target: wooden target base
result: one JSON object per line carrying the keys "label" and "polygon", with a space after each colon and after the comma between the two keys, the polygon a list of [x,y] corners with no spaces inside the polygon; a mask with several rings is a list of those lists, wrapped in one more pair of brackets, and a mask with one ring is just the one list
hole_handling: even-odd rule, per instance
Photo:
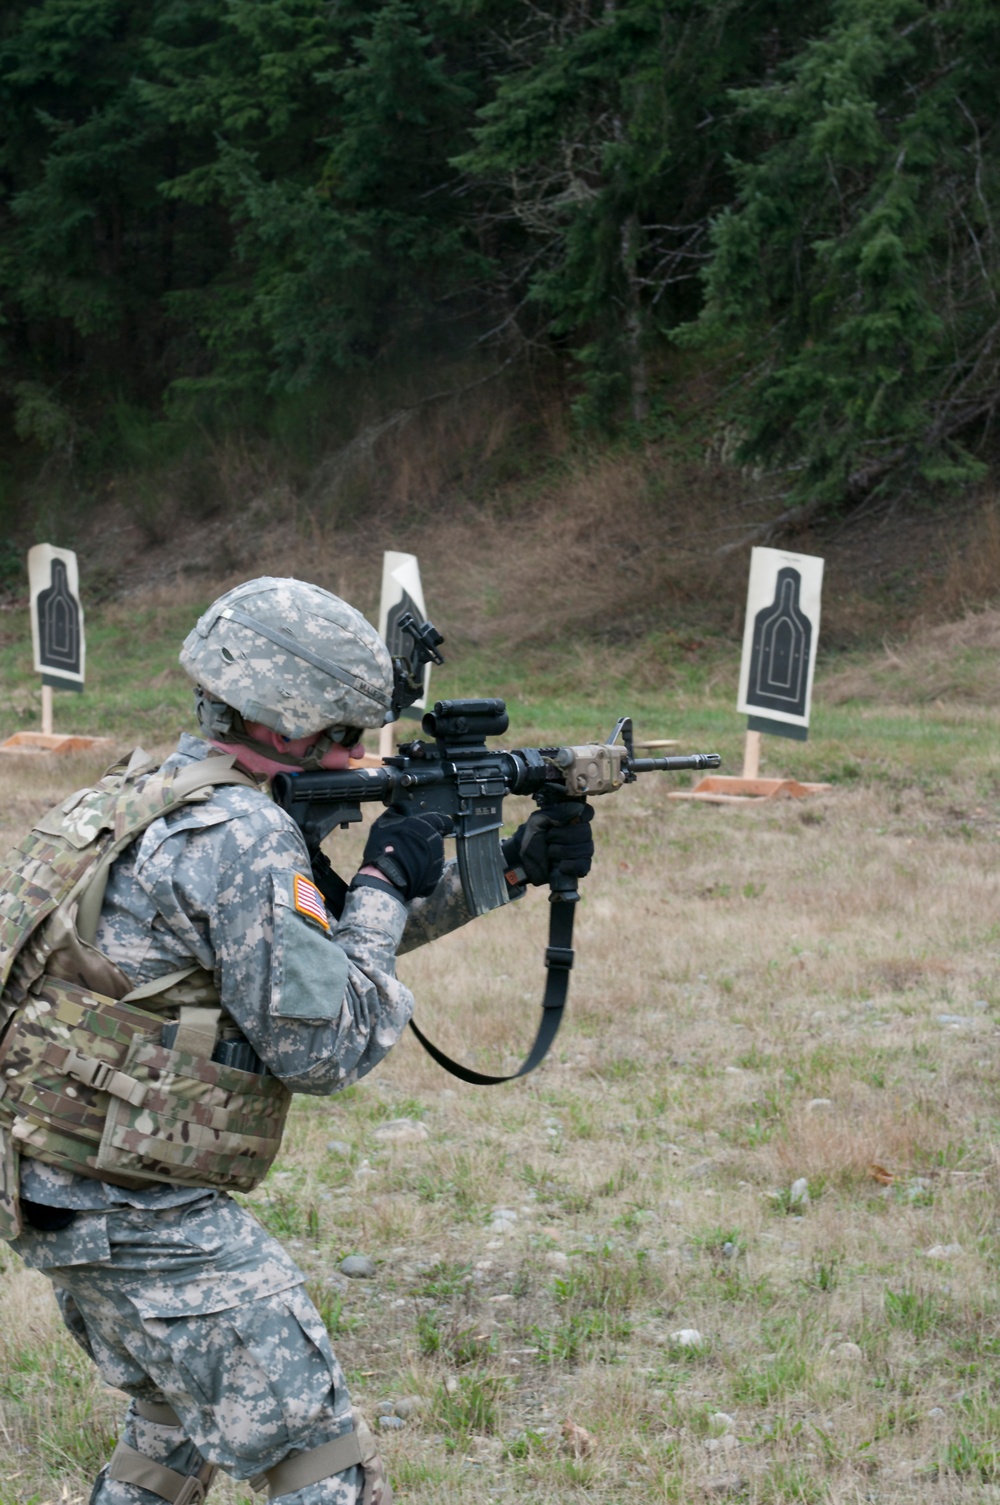
{"label": "wooden target base", "polygon": [[826,783],[804,783],[792,778],[763,778],[759,776],[760,748],[761,732],[748,730],[746,736],[742,776],[706,775],[692,790],[670,791],[668,798],[674,800],[691,800],[723,804],[786,798],[801,798],[830,790],[833,786]]}
{"label": "wooden target base", "polygon": [[0,743],[0,754],[33,755],[55,753],[60,754],[80,752],[98,748],[112,748],[114,739],[80,735],[25,731],[16,733]]}
{"label": "wooden target base", "polygon": [[670,792],[668,798],[675,800],[695,800],[718,803],[737,803],[782,798],[800,798],[829,790],[834,786],[823,783],[803,783],[794,779],[764,778],[748,779],[732,776],[706,776],[691,790]]}

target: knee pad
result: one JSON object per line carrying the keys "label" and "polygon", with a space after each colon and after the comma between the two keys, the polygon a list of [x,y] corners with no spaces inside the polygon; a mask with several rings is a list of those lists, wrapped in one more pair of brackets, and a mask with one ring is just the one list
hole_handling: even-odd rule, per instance
{"label": "knee pad", "polygon": [[183,1475],[145,1456],[124,1443],[119,1443],[107,1467],[99,1478],[92,1500],[96,1501],[98,1487],[104,1478],[118,1482],[135,1484],[173,1505],[202,1505],[217,1471],[216,1467],[207,1463],[194,1475]]}
{"label": "knee pad", "polygon": [[269,1499],[273,1500],[329,1478],[354,1466],[359,1466],[363,1472],[363,1488],[360,1505],[392,1505],[393,1495],[374,1437],[361,1412],[352,1407],[351,1414],[353,1430],[331,1441],[287,1459],[248,1482],[257,1489],[269,1488]]}

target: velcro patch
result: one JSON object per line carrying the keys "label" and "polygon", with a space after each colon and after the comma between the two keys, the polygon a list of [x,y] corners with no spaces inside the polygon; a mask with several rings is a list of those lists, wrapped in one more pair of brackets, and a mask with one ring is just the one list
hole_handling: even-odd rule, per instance
{"label": "velcro patch", "polygon": [[299,874],[293,874],[293,884],[294,906],[297,911],[316,921],[326,930],[331,929],[321,894],[313,883]]}

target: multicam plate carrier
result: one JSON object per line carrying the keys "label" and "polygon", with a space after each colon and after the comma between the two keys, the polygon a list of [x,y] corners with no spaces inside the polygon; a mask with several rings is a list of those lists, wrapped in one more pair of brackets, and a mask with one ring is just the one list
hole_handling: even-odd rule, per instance
{"label": "multicam plate carrier", "polygon": [[[212,976],[196,965],[137,988],[93,943],[111,863],[151,822],[171,809],[210,798],[214,787],[228,783],[255,785],[223,756],[162,773],[140,749],[90,788],[77,792],[41,819],[0,868],[0,1225],[0,1237],[15,1238],[21,1227],[18,1194],[19,1155],[131,1188],[157,1183],[250,1190],[263,1178],[278,1150],[291,1094],[274,1076],[237,1069],[211,1059],[223,1022]],[[165,1018],[178,1021],[169,1050],[160,1041]]]}

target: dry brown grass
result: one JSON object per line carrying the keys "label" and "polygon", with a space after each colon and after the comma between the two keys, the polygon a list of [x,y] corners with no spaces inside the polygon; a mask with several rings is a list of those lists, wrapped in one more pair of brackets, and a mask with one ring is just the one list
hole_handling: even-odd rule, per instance
{"label": "dry brown grass", "polygon": [[952,538],[948,552],[948,562],[940,588],[939,611],[944,620],[957,618],[996,598],[1000,590],[1000,502],[994,494],[982,501],[968,527],[957,530],[957,536]]}
{"label": "dry brown grass", "polygon": [[452,638],[474,644],[497,636],[513,645],[578,630],[607,642],[680,619],[701,630],[728,631],[741,611],[745,574],[740,556],[718,554],[777,504],[756,498],[755,482],[720,462],[678,457],[668,445],[594,452],[569,445],[563,405],[546,391],[514,391],[500,383],[470,390],[451,400],[402,406],[359,419],[352,437],[307,473],[299,474],[272,449],[231,437],[195,465],[200,502],[187,494],[195,482],[186,474],[120,480],[83,530],[78,545],[85,578],[102,597],[151,600],[202,602],[220,589],[260,572],[300,574],[347,596],[370,614],[376,611],[382,549],[420,547],[428,600],[443,604]]}
{"label": "dry brown grass", "polygon": [[884,642],[882,654],[819,677],[819,692],[827,704],[836,705],[852,702],[885,702],[896,705],[928,704],[940,701],[963,701],[989,705],[995,704],[1000,690],[1000,608],[986,606],[965,613],[959,620],[933,625],[922,625],[908,637]]}
{"label": "dry brown grass", "polygon": [[[654,680],[663,674],[655,643],[645,668],[632,651],[650,633],[675,637],[674,650],[707,636],[738,638],[742,628],[747,559],[755,529],[783,508],[780,491],[720,460],[716,444],[696,429],[640,448],[586,449],[567,434],[564,403],[544,385],[519,391],[502,380],[476,386],[480,371],[455,375],[456,397],[436,401],[355,399],[346,443],[329,436],[330,453],[309,469],[272,446],[233,436],[161,477],[120,478],[88,521],[80,520],[77,545],[90,591],[130,609],[134,598],[202,604],[221,589],[260,572],[297,574],[329,587],[375,615],[384,548],[415,549],[421,556],[427,600],[454,649],[500,644],[509,650],[577,638],[583,652],[628,655],[629,670]],[[1000,546],[1000,516],[994,496],[987,494],[945,507],[878,512],[778,541],[827,559],[822,641],[827,652],[889,638],[883,670],[849,670],[830,687],[833,696],[903,694],[907,702],[951,693],[947,643],[941,641],[931,676],[923,678],[906,642],[915,624],[955,619],[995,600]],[[971,640],[952,646],[960,653],[986,650]],[[971,694],[961,675],[955,694]]]}
{"label": "dry brown grass", "polygon": [[[345,1102],[298,1104],[277,1179],[251,1200],[323,1290],[342,1253],[363,1249],[383,1261],[377,1281],[346,1285],[334,1340],[362,1401],[421,1394],[429,1408],[384,1442],[403,1497],[431,1504],[492,1498],[559,1503],[631,1494],[655,1502],[692,1501],[725,1472],[740,1475],[746,1501],[856,1501],[874,1488],[886,1503],[982,1499],[990,1479],[991,1381],[975,1377],[975,1353],[996,1327],[993,1224],[1000,1210],[994,1141],[997,877],[995,832],[957,843],[915,806],[887,827],[881,795],[861,787],[794,804],[725,809],[670,804],[665,786],[644,786],[602,803],[596,819],[600,856],[581,905],[569,1020],[545,1068],[515,1087],[476,1090],[448,1080],[408,1037],[377,1076]],[[116,1407],[61,1336],[41,1278],[8,1266],[0,1311],[6,1367],[0,1450],[17,1479],[0,1499],[83,1499],[81,1436],[111,1429]],[[513,1064],[532,1035],[541,990],[546,904],[539,894],[400,961],[431,1036],[462,1057],[491,1069]],[[389,1147],[374,1135],[383,1118],[422,1117],[428,1139]],[[30,1349],[76,1397],[64,1415],[44,1375],[27,1369],[21,1312],[30,1312]],[[715,1411],[734,1416],[736,1444],[712,1451]],[[58,781],[45,767],[22,800],[44,802]],[[669,1334],[685,1326],[703,1332],[700,1351],[679,1351]],[[811,1204],[790,1208],[787,1188],[809,1177]],[[512,1230],[494,1233],[490,1215],[500,1205],[517,1213]],[[585,1453],[565,1442],[567,1420],[594,1439]],[[218,1498],[233,1505],[247,1493],[223,1481]],[[325,1148],[332,1137],[351,1146],[347,1160]],[[962,1252],[929,1259],[927,1250],[956,1245]]]}

